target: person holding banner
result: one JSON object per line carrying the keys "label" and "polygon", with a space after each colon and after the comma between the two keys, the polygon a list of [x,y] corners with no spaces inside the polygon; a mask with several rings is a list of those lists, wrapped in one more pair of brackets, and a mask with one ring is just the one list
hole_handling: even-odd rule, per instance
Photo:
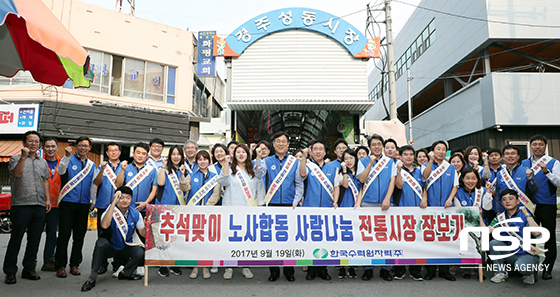
{"label": "person holding banner", "polygon": [[483,188],[483,181],[480,177],[477,170],[473,167],[467,167],[462,170],[457,191],[454,202],[455,206],[461,206],[465,207],[472,206],[479,206],[486,210],[487,209],[491,209],[493,200],[491,192],[490,193],[491,183],[487,182]]}
{"label": "person holding banner", "polygon": [[147,163],[149,151],[149,146],[145,143],[140,142],[135,144],[133,152],[133,164],[130,166],[122,164],[122,169],[117,177],[116,182],[116,186],[126,185],[133,190],[132,199],[133,206],[136,205],[136,209],[139,210],[143,217],[145,217],[145,207],[155,198],[157,191],[157,168]]}
{"label": "person holding banner", "polygon": [[45,212],[51,211],[51,205],[48,179],[50,176],[49,167],[45,159],[39,157],[37,153],[41,142],[38,132],[34,131],[29,131],[24,134],[21,154],[11,157],[9,162],[11,189],[11,219],[13,223],[13,229],[11,233],[3,263],[3,270],[6,275],[5,283],[9,285],[17,283],[16,274],[18,269],[17,260],[22,240],[27,230],[27,244],[23,261],[23,267],[22,278],[33,280],[39,280],[40,276],[35,273],[36,260],[45,218]]}
{"label": "person holding banner", "polygon": [[[341,189],[339,185],[339,193],[335,192],[335,196],[333,198],[333,206],[336,210],[337,207],[356,207],[356,203],[360,198],[362,186],[363,186],[356,173],[357,171],[357,164],[359,160],[355,151],[351,149],[346,149],[341,156],[343,162],[340,164],[341,168],[338,178],[342,187]],[[351,278],[357,278],[356,271],[357,267],[352,266],[348,268],[348,276]],[[343,266],[339,266],[339,278],[346,278],[346,268]]]}
{"label": "person holding banner", "polygon": [[[519,246],[523,245],[522,241],[523,231],[524,227],[539,227],[525,206],[519,206],[520,200],[517,192],[512,189],[506,189],[500,193],[501,203],[505,210],[494,219],[490,224],[488,230],[490,234],[498,227],[515,227],[519,231],[513,232],[500,232],[501,236],[506,237],[516,237],[519,241]],[[494,276],[491,278],[491,282],[496,283],[504,282],[508,278],[508,274],[505,270],[505,263],[511,264],[523,277],[523,283],[532,285],[535,283],[534,272],[530,267],[539,263],[539,259],[537,255],[539,252],[537,246],[532,246],[530,251],[526,251],[520,248],[513,254],[505,258],[496,257],[493,261],[494,265],[497,269]],[[499,256],[510,254],[511,250],[496,250],[497,247],[504,248],[510,244],[494,239],[489,244],[490,249],[489,251],[490,255]],[[482,217],[482,209],[479,213],[481,227],[485,227],[486,225]],[[537,230],[530,233],[536,237],[542,235]],[[508,221],[511,219],[516,219],[519,221]]]}
{"label": "person holding banner", "polygon": [[51,211],[45,214],[45,229],[46,237],[43,257],[44,263],[41,269],[43,271],[56,271],[54,263],[55,252],[57,237],[59,219],[58,202],[58,198],[60,193],[61,181],[61,177],[56,171],[61,159],[61,158],[57,156],[58,148],[58,139],[51,137],[45,139],[44,144],[44,153],[43,158],[46,160],[49,167],[50,173],[48,180],[49,186],[51,206]]}
{"label": "person holding banner", "polygon": [[[497,184],[497,193],[501,193],[504,189],[514,189],[520,196],[520,201],[522,205],[526,207],[531,214],[534,214],[535,207],[532,200],[535,194],[539,192],[539,187],[532,170],[518,163],[519,159],[519,149],[513,145],[506,145],[503,149],[503,153],[505,165],[505,168],[499,172]],[[504,211],[503,205],[501,205],[499,211],[500,213]]]}
{"label": "person holding banner", "polygon": [[96,188],[94,180],[95,163],[87,158],[90,151],[92,143],[88,137],[83,136],[76,139],[76,153],[72,155],[72,147],[68,145],[65,149],[65,155],[61,160],[56,172],[61,176],[62,186],[59,198],[59,236],[57,240],[55,259],[56,276],[64,279],[67,275],[65,270],[68,260],[68,244],[71,234],[73,237],[73,241],[70,259],[70,273],[75,276],[82,274],[78,267],[82,261],[82,249],[85,236],[87,230],[88,216],[90,209],[91,199],[95,196]]}
{"label": "person holding banner", "polygon": [[[357,172],[360,182],[364,183],[363,190],[363,195],[357,203],[361,207],[381,207],[383,211],[389,209],[394,188],[397,171],[393,159],[382,154],[384,138],[377,134],[373,134],[369,139],[369,145],[371,153],[369,157],[361,159],[358,165]],[[386,281],[393,281],[393,276],[390,271],[391,266],[382,266],[380,270],[380,277]],[[365,266],[362,280],[371,280],[373,277],[373,266]]]}
{"label": "person holding banner", "polygon": [[[266,157],[263,161],[266,171],[264,179],[266,193],[264,202],[267,206],[290,207],[294,199],[300,200],[303,195],[303,180],[299,172],[299,161],[296,157],[286,154],[290,145],[288,133],[281,131],[274,133],[272,141],[276,155]],[[283,273],[287,280],[291,282],[295,280],[294,273],[294,267],[284,266]],[[269,267],[270,275],[268,279],[271,282],[276,281],[280,275],[280,267]]]}
{"label": "person holding banner", "polygon": [[[110,142],[107,146],[106,154],[109,160],[103,162],[97,168],[94,181],[97,188],[97,195],[94,204],[97,209],[97,232],[99,237],[101,233],[101,217],[110,204],[116,188],[115,184],[117,175],[119,174],[122,168],[120,159],[121,151],[121,147],[117,142]],[[100,269],[99,274],[104,274],[107,270],[108,263],[104,262]],[[117,269],[114,264],[112,268]]]}
{"label": "person holding banner", "polygon": [[[433,143],[429,155],[429,162],[422,166],[422,173],[425,184],[422,200],[420,206],[421,208],[432,207],[449,207],[453,206],[453,200],[457,192],[458,181],[458,177],[454,166],[445,161],[445,157],[447,149],[447,143],[441,140]],[[449,273],[449,266],[439,265],[439,276],[450,281],[456,281],[455,277]],[[427,273],[423,279],[431,280],[435,277],[437,265],[426,265]]]}
{"label": "person holding banner", "polygon": [[[307,178],[307,182],[304,194],[305,198],[303,202],[303,207],[334,207],[333,198],[338,197],[339,187],[338,170],[336,166],[325,162],[324,159],[326,152],[324,143],[320,141],[316,141],[311,147],[311,157],[312,161],[307,163],[305,169],[305,173],[302,177]],[[306,280],[313,280],[317,276],[324,280],[329,280],[331,279],[326,266],[310,266],[307,271]],[[292,204],[293,209],[299,204],[301,198],[294,197]],[[304,149],[304,155],[300,162],[307,158],[306,153]]]}
{"label": "person holding banner", "polygon": [[[251,206],[264,205],[264,184],[262,179],[266,173],[266,168],[262,166],[255,170],[254,166],[249,157],[250,155],[249,149],[245,144],[240,144],[235,148],[233,161],[231,163],[231,169],[229,166],[231,156],[227,156],[221,163],[223,169],[218,178],[218,183],[225,187],[223,199],[223,206]],[[242,273],[246,278],[253,278],[253,275],[249,268],[243,266]],[[226,268],[223,277],[226,279],[231,279],[233,274],[233,268]],[[264,162],[257,162],[257,166],[262,163]],[[257,158],[260,158],[259,153],[257,153]]]}
{"label": "person holding banner", "polygon": [[134,274],[135,269],[144,262],[144,249],[140,245],[131,243],[133,235],[136,229],[140,235],[145,236],[145,228],[144,221],[138,210],[131,205],[132,191],[128,186],[120,186],[116,191],[112,201],[108,209],[103,213],[101,221],[102,234],[96,241],[93,253],[91,271],[90,275],[81,288],[82,292],[89,291],[95,287],[98,273],[102,264],[106,262],[108,258],[112,257],[126,260],[126,264],[123,271],[118,274],[118,280],[138,280],[142,277]]}
{"label": "person holding banner", "polygon": [[196,154],[198,151],[198,145],[196,141],[192,140],[188,140],[185,144],[184,147],[184,151],[186,156],[185,163],[187,171],[190,174],[196,170],[197,169],[196,160]]}
{"label": "person holding banner", "polygon": [[535,221],[550,231],[550,238],[545,245],[546,252],[543,264],[549,264],[548,268],[542,273],[542,279],[547,280],[552,279],[552,271],[557,255],[556,237],[557,189],[560,185],[560,162],[546,154],[547,138],[542,135],[534,135],[530,140],[531,151],[533,155],[527,159],[522,161],[522,165],[532,169],[534,173],[536,181],[539,187],[539,191],[534,196],[536,206],[535,209]]}

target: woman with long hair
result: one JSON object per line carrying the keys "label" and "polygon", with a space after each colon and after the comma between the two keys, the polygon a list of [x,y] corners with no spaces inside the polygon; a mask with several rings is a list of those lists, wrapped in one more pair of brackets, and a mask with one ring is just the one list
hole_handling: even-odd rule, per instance
{"label": "woman with long hair", "polygon": [[465,169],[465,161],[462,155],[457,153],[453,155],[452,155],[449,160],[449,163],[455,167],[457,174],[459,177],[462,171],[464,167]]}

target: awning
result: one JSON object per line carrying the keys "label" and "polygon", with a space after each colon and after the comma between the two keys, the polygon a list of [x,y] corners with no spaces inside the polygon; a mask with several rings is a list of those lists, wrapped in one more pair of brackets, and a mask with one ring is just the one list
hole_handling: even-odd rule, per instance
{"label": "awning", "polygon": [[235,111],[240,110],[318,110],[341,111],[366,112],[374,105],[374,101],[364,100],[340,99],[339,100],[305,99],[295,98],[297,99],[248,99],[244,100],[238,99],[234,99],[227,103],[227,105],[230,109]]}
{"label": "awning", "polygon": [[22,148],[23,148],[23,144],[21,140],[17,141],[0,141],[0,162],[8,162],[12,156],[19,154]]}

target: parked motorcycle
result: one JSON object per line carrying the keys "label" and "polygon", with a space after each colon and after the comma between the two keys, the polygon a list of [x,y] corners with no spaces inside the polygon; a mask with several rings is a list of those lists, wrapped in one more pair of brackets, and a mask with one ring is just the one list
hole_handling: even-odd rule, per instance
{"label": "parked motorcycle", "polygon": [[9,233],[11,232],[13,227],[12,224],[10,217],[11,197],[11,193],[6,193],[4,194],[0,194],[0,231],[4,233]]}

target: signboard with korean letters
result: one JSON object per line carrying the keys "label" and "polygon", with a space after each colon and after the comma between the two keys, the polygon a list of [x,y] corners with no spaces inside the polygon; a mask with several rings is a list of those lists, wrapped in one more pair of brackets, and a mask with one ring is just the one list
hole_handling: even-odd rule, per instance
{"label": "signboard with korean letters", "polygon": [[202,31],[198,33],[198,39],[197,62],[197,76],[215,76],[215,58],[213,54],[213,42],[216,31]]}
{"label": "signboard with korean letters", "polygon": [[38,128],[39,111],[40,105],[38,104],[0,104],[0,134],[23,134],[30,130],[37,130]]}

